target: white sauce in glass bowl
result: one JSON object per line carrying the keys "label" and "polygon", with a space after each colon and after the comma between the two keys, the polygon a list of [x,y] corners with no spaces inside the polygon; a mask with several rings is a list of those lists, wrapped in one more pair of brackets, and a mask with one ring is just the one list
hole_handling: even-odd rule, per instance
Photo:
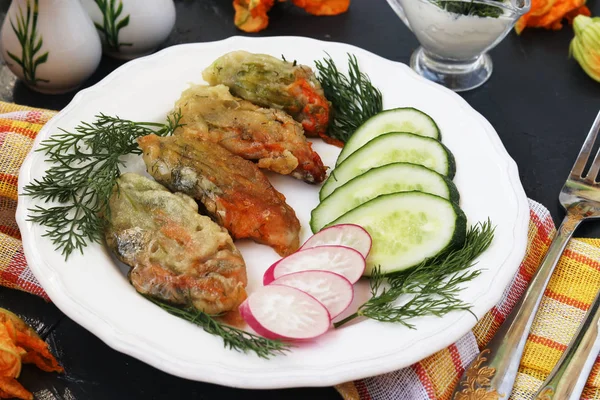
{"label": "white sauce in glass bowl", "polygon": [[512,27],[514,20],[505,13],[497,18],[463,15],[449,12],[426,0],[399,0],[414,33],[423,47],[430,52],[441,57],[457,60],[467,60],[472,59],[480,55],[499,39]]}

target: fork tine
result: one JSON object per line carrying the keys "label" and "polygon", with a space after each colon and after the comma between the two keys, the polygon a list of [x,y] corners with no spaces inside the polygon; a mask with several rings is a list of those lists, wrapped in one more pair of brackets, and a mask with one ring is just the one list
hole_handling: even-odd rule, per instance
{"label": "fork tine", "polygon": [[586,175],[585,182],[590,184],[594,184],[598,175],[598,173],[600,170],[600,149],[599,149],[595,156],[595,157],[591,166],[590,169]]}
{"label": "fork tine", "polygon": [[[600,129],[600,112],[599,112],[593,124],[583,145],[572,169],[570,175],[571,178],[579,179],[582,177],[583,171],[589,158],[592,149],[597,136]],[[598,157],[597,155],[594,161],[595,166]]]}

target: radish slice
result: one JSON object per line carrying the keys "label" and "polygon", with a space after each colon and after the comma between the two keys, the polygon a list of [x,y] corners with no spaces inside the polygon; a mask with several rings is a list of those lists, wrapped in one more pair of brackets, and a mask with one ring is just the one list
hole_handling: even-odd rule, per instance
{"label": "radish slice", "polygon": [[280,277],[291,273],[310,270],[323,270],[332,272],[343,276],[353,284],[360,278],[364,271],[366,263],[364,257],[357,251],[349,247],[328,245],[300,250],[280,260],[269,267],[263,277],[263,284],[267,285]]}
{"label": "radish slice", "polygon": [[272,284],[279,285],[290,286],[305,292],[312,296],[324,305],[327,309],[332,319],[336,317],[344,311],[351,303],[353,299],[354,293],[352,284],[344,277],[335,273],[327,271],[312,270],[288,274],[281,277],[272,282]]}
{"label": "radish slice", "polygon": [[338,224],[326,228],[320,231],[308,239],[301,247],[301,249],[311,248],[324,245],[339,245],[352,248],[360,252],[366,259],[371,249],[372,241],[371,237],[365,229],[358,225],[352,224]]}
{"label": "radish slice", "polygon": [[311,339],[321,335],[329,329],[331,320],[329,313],[323,304],[308,294],[298,289],[287,286],[277,285],[269,285],[261,288],[248,297],[239,307],[240,313],[249,326],[260,335],[270,339]]}

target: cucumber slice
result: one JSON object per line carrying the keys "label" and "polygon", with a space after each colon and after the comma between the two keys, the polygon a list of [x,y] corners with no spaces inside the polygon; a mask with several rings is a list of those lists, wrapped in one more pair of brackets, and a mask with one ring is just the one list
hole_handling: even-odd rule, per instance
{"label": "cucumber slice", "polygon": [[415,108],[398,108],[384,111],[372,117],[363,123],[350,138],[343,148],[335,164],[338,165],[367,142],[380,135],[391,132],[407,132],[436,139],[441,140],[440,130],[435,122],[430,116]]}
{"label": "cucumber slice", "polygon": [[442,143],[434,139],[403,132],[393,132],[376,137],[363,146],[335,168],[320,190],[320,200],[324,199],[336,189],[355,177],[367,171],[372,168],[397,162],[405,162],[422,165],[452,179],[455,173],[455,163],[453,155]]}
{"label": "cucumber slice", "polygon": [[399,192],[414,191],[419,191],[436,195],[447,199],[458,204],[459,200],[459,193],[454,183],[444,176],[434,171],[420,165],[407,163],[394,163],[374,168],[352,179],[335,190],[312,211],[310,225],[313,233],[320,231],[324,226],[356,207],[368,201],[381,195]]}
{"label": "cucumber slice", "polygon": [[336,219],[332,224],[350,223],[362,226],[373,237],[373,247],[367,259],[367,264],[364,275],[370,276],[375,266],[379,266],[384,274],[405,270],[417,265],[427,258],[433,257],[450,248],[463,245],[466,235],[466,216],[457,205],[441,197],[425,193],[413,191],[383,195],[367,202]]}

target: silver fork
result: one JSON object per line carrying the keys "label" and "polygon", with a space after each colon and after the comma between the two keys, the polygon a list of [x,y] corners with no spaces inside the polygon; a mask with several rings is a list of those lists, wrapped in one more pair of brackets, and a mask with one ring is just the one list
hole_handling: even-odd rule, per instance
{"label": "silver fork", "polygon": [[[567,212],[546,254],[525,293],[501,326],[493,338],[464,372],[451,399],[460,400],[467,400],[487,392],[488,399],[508,398],[512,390],[528,335],[543,294],[553,272],[568,242],[579,224],[586,219],[600,217],[600,185],[595,181],[600,169],[600,151],[596,154],[589,172],[584,177],[583,173],[600,129],[600,112],[595,120],[575,163],[559,195],[559,201]],[[548,395],[552,391],[557,394],[559,388],[562,393],[539,398],[566,400],[565,393],[573,391],[573,387],[569,387],[567,380],[573,378],[573,368],[567,368],[571,373],[557,373],[554,380],[543,386],[541,393],[546,385],[551,389],[539,394]]]}
{"label": "silver fork", "polygon": [[[580,399],[585,383],[600,349],[600,343],[598,339],[600,315],[600,290],[596,296],[582,323],[557,364],[537,393],[535,399],[544,400],[555,400]],[[561,204],[571,204],[578,203],[588,208],[584,211],[590,214],[587,218],[598,218],[600,206],[600,186],[597,182],[600,165],[600,149],[596,155],[592,165],[585,178],[581,176],[600,127],[600,114],[599,114],[592,129],[589,133],[575,165],[560,195]]]}

